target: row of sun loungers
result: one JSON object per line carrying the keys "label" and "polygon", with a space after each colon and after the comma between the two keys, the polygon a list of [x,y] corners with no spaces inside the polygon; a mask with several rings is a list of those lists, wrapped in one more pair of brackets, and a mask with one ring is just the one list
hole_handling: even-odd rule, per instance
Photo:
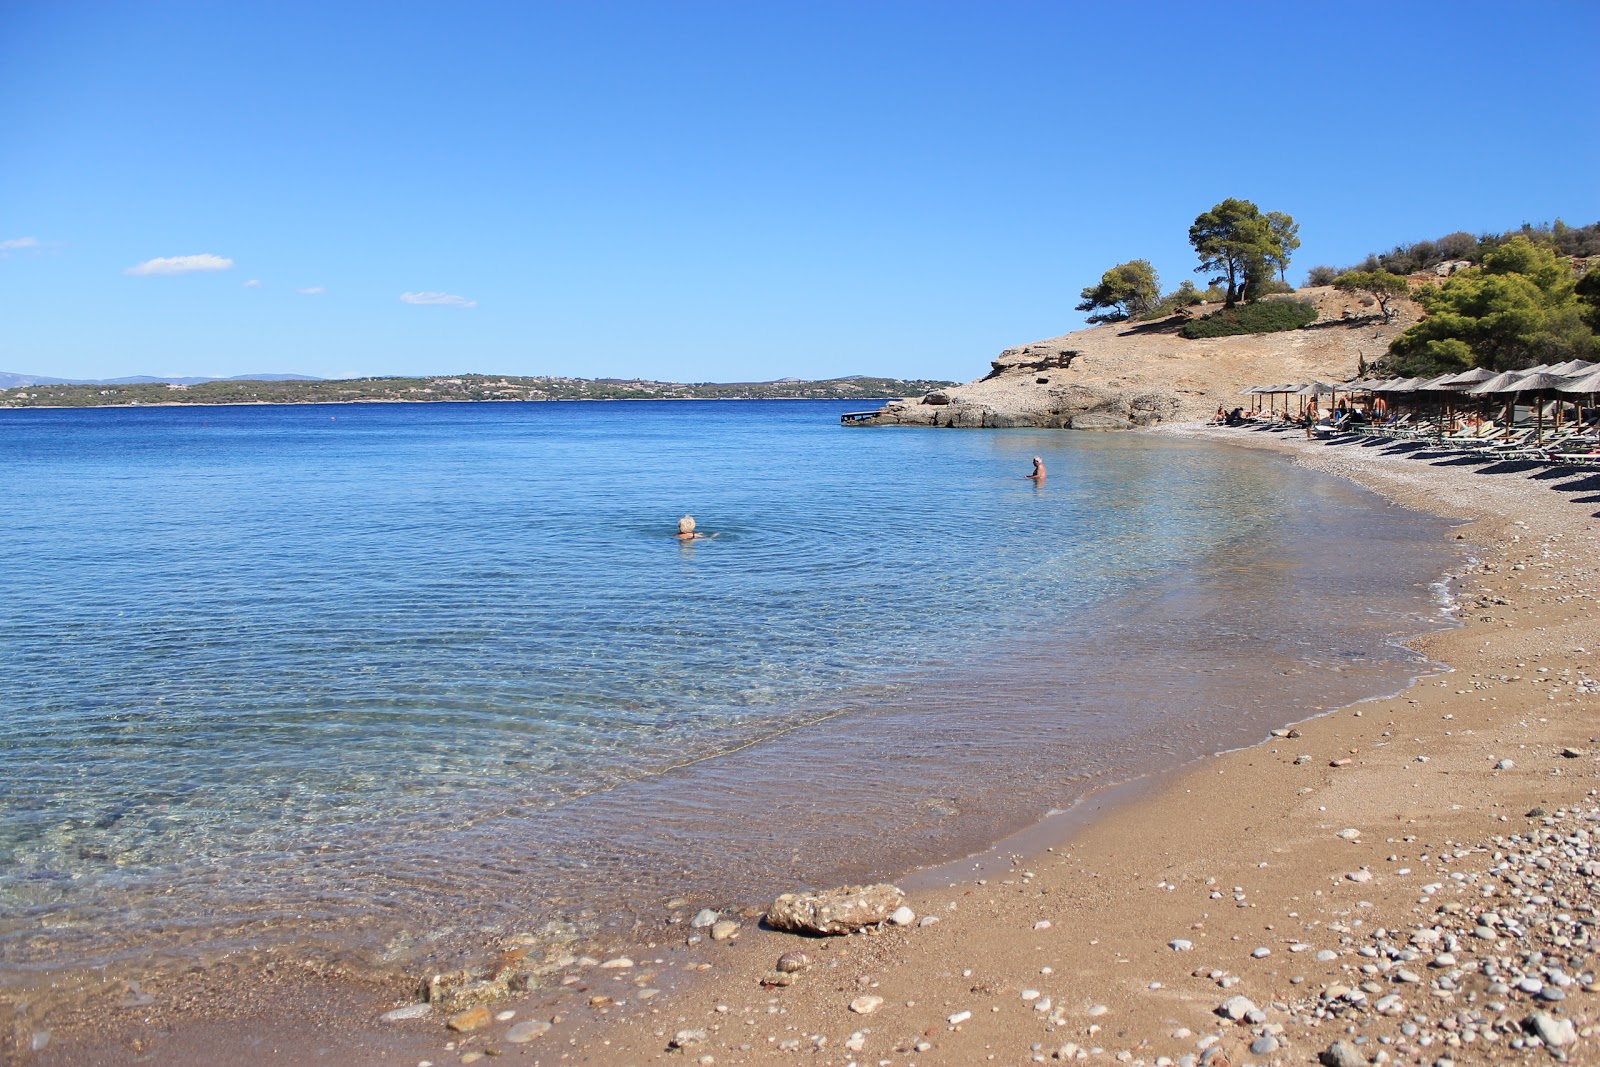
{"label": "row of sun loungers", "polygon": [[[1532,422],[1511,427],[1491,426],[1464,426],[1451,431],[1432,420],[1403,419],[1392,422],[1362,423],[1341,419],[1317,424],[1312,428],[1317,437],[1327,439],[1356,436],[1401,441],[1415,441],[1442,450],[1483,457],[1487,460],[1517,460],[1579,466],[1600,467],[1600,431],[1593,422],[1556,427],[1540,427]],[[1304,421],[1290,420],[1250,420],[1243,426],[1269,432],[1305,431]]]}

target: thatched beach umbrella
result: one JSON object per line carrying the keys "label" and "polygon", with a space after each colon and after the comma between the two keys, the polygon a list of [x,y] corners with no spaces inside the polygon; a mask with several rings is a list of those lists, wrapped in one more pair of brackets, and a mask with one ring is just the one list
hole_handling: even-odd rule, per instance
{"label": "thatched beach umbrella", "polygon": [[1543,410],[1542,395],[1545,391],[1558,388],[1570,379],[1542,371],[1525,371],[1521,372],[1507,372],[1473,389],[1477,393],[1495,392],[1512,394],[1510,406],[1514,415],[1515,395],[1525,392],[1535,392],[1536,440],[1542,442],[1542,418]]}

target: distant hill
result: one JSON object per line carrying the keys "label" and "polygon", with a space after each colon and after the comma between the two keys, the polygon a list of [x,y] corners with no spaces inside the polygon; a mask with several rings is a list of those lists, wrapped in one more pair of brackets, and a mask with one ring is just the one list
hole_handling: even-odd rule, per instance
{"label": "distant hill", "polygon": [[[0,387],[0,407],[88,407],[157,405],[355,403],[394,402],[676,399],[846,399],[872,401],[923,394],[954,383],[938,380],[913,380],[859,376],[817,382],[794,379],[749,383],[677,383],[638,379],[599,379],[462,374],[446,376],[373,378],[328,380],[293,375],[249,376],[227,379],[159,379],[146,377],[91,383],[38,379]],[[0,376],[16,381],[25,375]]]}
{"label": "distant hill", "polygon": [[0,390],[36,385],[100,385],[163,384],[193,385],[217,381],[320,381],[324,379],[304,375],[273,373],[251,373],[224,378],[214,377],[179,377],[133,376],[110,379],[71,379],[11,372],[0,372]]}

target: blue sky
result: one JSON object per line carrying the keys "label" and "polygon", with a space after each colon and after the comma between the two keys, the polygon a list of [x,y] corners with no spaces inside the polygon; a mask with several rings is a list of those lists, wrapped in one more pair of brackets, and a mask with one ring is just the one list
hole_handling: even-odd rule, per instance
{"label": "blue sky", "polygon": [[1122,259],[1151,258],[1168,288],[1196,275],[1186,230],[1197,214],[1229,195],[1296,216],[1303,242],[1290,279],[1319,262],[1342,265],[1399,242],[1563,218],[1574,225],[1600,220],[1600,113],[1593,84],[1600,3],[1138,4],[875,2],[293,3],[0,1],[0,370],[75,377],[288,371],[319,375],[487,372],[727,381],[863,373],[971,379],[1001,348],[1078,328],[1077,291]]}

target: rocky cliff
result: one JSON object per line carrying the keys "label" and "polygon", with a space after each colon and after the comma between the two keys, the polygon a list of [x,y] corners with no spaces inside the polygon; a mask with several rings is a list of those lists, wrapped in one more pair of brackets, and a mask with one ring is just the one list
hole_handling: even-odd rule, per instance
{"label": "rocky cliff", "polygon": [[[965,384],[894,402],[852,425],[913,425],[968,428],[1037,427],[1087,429],[1123,429],[1165,422],[1208,419],[1217,409],[1249,404],[1239,391],[1256,384],[1317,380],[1343,382],[1355,376],[1361,357],[1370,361],[1383,354],[1394,335],[1416,320],[1421,310],[1409,301],[1400,301],[1395,319],[1386,325],[1375,307],[1327,287],[1301,289],[1293,298],[1312,301],[1320,318],[1305,328],[1281,333],[1195,340],[1180,337],[1183,319],[1107,324],[1004,350],[992,363],[988,375]],[[1217,309],[1203,306],[1192,309],[1194,318]]]}

